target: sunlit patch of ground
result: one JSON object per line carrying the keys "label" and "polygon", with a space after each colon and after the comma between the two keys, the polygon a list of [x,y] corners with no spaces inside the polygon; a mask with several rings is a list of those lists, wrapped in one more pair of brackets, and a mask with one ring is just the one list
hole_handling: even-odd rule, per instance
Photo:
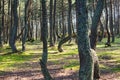
{"label": "sunlit patch of ground", "polygon": [[[0,51],[0,80],[20,80],[18,79],[25,80],[43,80],[43,78],[40,67],[39,63],[39,59],[41,59],[42,51],[42,44],[38,42],[31,43],[27,42],[26,47],[26,51],[12,54],[4,55],[2,54],[6,54],[12,51],[8,45],[4,45],[4,48],[1,48]],[[71,44],[66,43],[66,44],[63,45],[63,48],[64,52],[58,52],[56,44],[54,47],[48,47],[48,54],[49,52],[48,59],[48,64],[47,64],[49,71],[51,74],[55,79],[56,80],[78,80],[79,61],[77,46],[73,41]],[[100,62],[101,80],[120,80],[120,47],[118,42],[113,43],[111,47],[105,47],[104,45],[105,41],[97,44],[97,54],[99,57]],[[19,43],[17,43],[17,47],[20,51],[21,49],[21,44]]]}

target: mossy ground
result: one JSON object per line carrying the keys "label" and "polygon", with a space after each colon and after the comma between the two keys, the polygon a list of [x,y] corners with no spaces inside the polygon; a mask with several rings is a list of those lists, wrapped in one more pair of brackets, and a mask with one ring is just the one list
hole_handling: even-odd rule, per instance
{"label": "mossy ground", "polygon": [[[42,50],[42,43],[38,41],[36,41],[32,43],[27,42],[26,45],[26,50],[25,52],[21,52],[21,43],[17,42],[17,47],[20,52],[12,54],[8,54],[12,52],[11,51],[10,46],[9,48],[8,44],[3,46],[5,47],[1,48],[0,49],[0,75],[2,75],[6,73],[6,72],[21,71],[26,70],[30,70],[34,68],[40,70],[39,61],[40,58],[41,60]],[[64,44],[63,47],[64,52],[58,52],[57,47],[57,45],[56,45],[53,47],[48,47],[48,68],[49,66],[49,65],[53,64],[57,66],[57,65],[61,67],[61,68],[67,70],[65,69],[77,71],[79,70],[79,58],[78,54],[77,45],[73,42],[69,44],[68,43]],[[113,73],[120,72],[120,39],[118,38],[116,38],[116,40],[112,45],[111,47],[105,47],[105,43],[106,39],[105,38],[102,42],[98,42],[97,45],[97,54],[99,58],[100,62],[100,68],[103,74],[105,71],[108,72]]]}

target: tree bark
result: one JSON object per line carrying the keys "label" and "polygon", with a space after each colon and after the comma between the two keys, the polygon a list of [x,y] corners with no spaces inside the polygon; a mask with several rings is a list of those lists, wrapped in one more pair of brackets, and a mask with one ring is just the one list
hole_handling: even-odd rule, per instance
{"label": "tree bark", "polygon": [[25,4],[25,18],[24,16],[25,23],[24,28],[26,29],[23,30],[22,41],[22,51],[25,51],[25,43],[29,33],[28,31],[28,27],[30,27],[30,11],[32,0],[27,0]]}
{"label": "tree bark", "polygon": [[53,18],[53,40],[55,45],[56,41],[56,0],[54,0],[54,11],[53,15],[54,13]]}
{"label": "tree bark", "polygon": [[[2,23],[1,16],[3,14],[0,13],[0,47],[2,47],[2,26],[1,23],[2,25],[1,21]],[[0,12],[3,10],[1,10],[2,8],[1,2],[2,3],[0,0]]]}
{"label": "tree bark", "polygon": [[2,41],[5,42],[5,0],[2,0]]}
{"label": "tree bark", "polygon": [[106,21],[105,25],[106,23],[105,27],[106,25],[107,37],[107,43],[106,41],[105,46],[111,46],[110,39],[110,33],[108,27],[108,12],[107,5],[107,1],[105,0],[105,9],[106,17]]}
{"label": "tree bark", "polygon": [[50,0],[50,14],[49,18],[50,26],[50,46],[54,46],[53,39],[53,13],[52,15],[53,11],[53,0]]}
{"label": "tree bark", "polygon": [[68,0],[69,7],[68,14],[68,36],[63,38],[62,41],[61,39],[58,45],[58,50],[59,52],[63,52],[62,45],[71,39],[72,35],[72,31],[71,22],[72,24],[71,19],[71,5],[72,1],[70,0]]}
{"label": "tree bark", "polygon": [[18,16],[17,9],[19,1],[18,0],[14,0],[13,3],[12,8],[13,6],[13,11],[14,23],[12,29],[11,27],[10,37],[9,44],[12,49],[13,52],[17,52],[17,49],[15,44],[17,35],[17,31],[18,23]]}
{"label": "tree bark", "polygon": [[47,45],[47,38],[48,32],[47,19],[47,15],[46,4],[46,0],[42,0],[41,2],[42,6],[42,22],[41,33],[43,45],[43,50],[42,59],[40,61],[41,69],[45,80],[53,80],[48,71],[47,66],[48,50]]}
{"label": "tree bark", "polygon": [[96,9],[94,13],[94,15],[92,19],[91,33],[90,36],[90,44],[92,49],[96,49],[97,37],[97,32],[98,24],[100,20],[101,15],[104,7],[104,0],[98,0],[96,7]]}
{"label": "tree bark", "polygon": [[94,66],[93,65],[93,61],[92,54],[90,48],[90,44],[88,34],[88,25],[87,27],[88,14],[86,13],[87,9],[86,4],[86,0],[76,0],[76,5],[77,15],[76,19],[77,18],[76,22],[77,21],[76,25],[77,23],[77,29],[78,43],[78,47],[80,62],[79,78],[79,80],[93,80],[93,70]]}
{"label": "tree bark", "polygon": [[110,17],[109,15],[110,19],[109,17],[110,21],[109,20],[110,24],[110,30],[112,38],[112,42],[114,43],[115,39],[114,35],[114,31],[113,20],[113,12],[112,8],[113,10],[112,6],[113,8],[112,4],[112,0],[110,0]]}

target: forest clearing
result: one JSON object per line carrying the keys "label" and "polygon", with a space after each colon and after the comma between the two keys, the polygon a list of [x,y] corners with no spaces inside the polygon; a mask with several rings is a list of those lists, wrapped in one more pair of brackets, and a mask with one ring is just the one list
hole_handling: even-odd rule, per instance
{"label": "forest clearing", "polygon": [[[25,52],[20,52],[12,54],[10,54],[11,50],[8,46],[9,45],[5,45],[5,46],[0,54],[1,55],[0,58],[0,80],[44,80],[42,75],[40,66],[39,61],[40,58],[41,60],[42,51],[42,47],[40,42],[38,41],[36,41],[32,43],[28,42],[27,43],[26,47],[27,47]],[[74,41],[71,44],[67,43],[63,45],[64,50],[65,51],[60,53],[57,49],[57,45],[53,47],[49,47],[48,50],[48,63],[47,65],[50,73],[55,80],[78,80],[79,61],[78,54],[77,46]],[[97,55],[99,56],[100,64],[100,69],[101,79],[99,80],[120,80],[120,42],[118,37],[116,41],[116,42],[111,45],[113,46],[109,47],[105,47],[104,42],[105,44],[105,38],[103,42],[98,43],[97,48]],[[21,44],[17,42],[17,46],[18,50],[21,50]]]}

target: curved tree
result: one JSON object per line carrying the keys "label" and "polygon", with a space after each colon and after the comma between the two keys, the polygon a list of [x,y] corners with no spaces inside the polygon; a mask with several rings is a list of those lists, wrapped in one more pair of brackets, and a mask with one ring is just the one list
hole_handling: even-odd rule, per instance
{"label": "curved tree", "polygon": [[72,31],[71,22],[72,24],[71,19],[71,9],[72,5],[71,7],[72,1],[70,0],[68,0],[69,7],[68,12],[68,36],[63,38],[63,40],[62,38],[58,44],[58,51],[61,52],[63,51],[62,46],[62,45],[71,39],[72,35]]}

